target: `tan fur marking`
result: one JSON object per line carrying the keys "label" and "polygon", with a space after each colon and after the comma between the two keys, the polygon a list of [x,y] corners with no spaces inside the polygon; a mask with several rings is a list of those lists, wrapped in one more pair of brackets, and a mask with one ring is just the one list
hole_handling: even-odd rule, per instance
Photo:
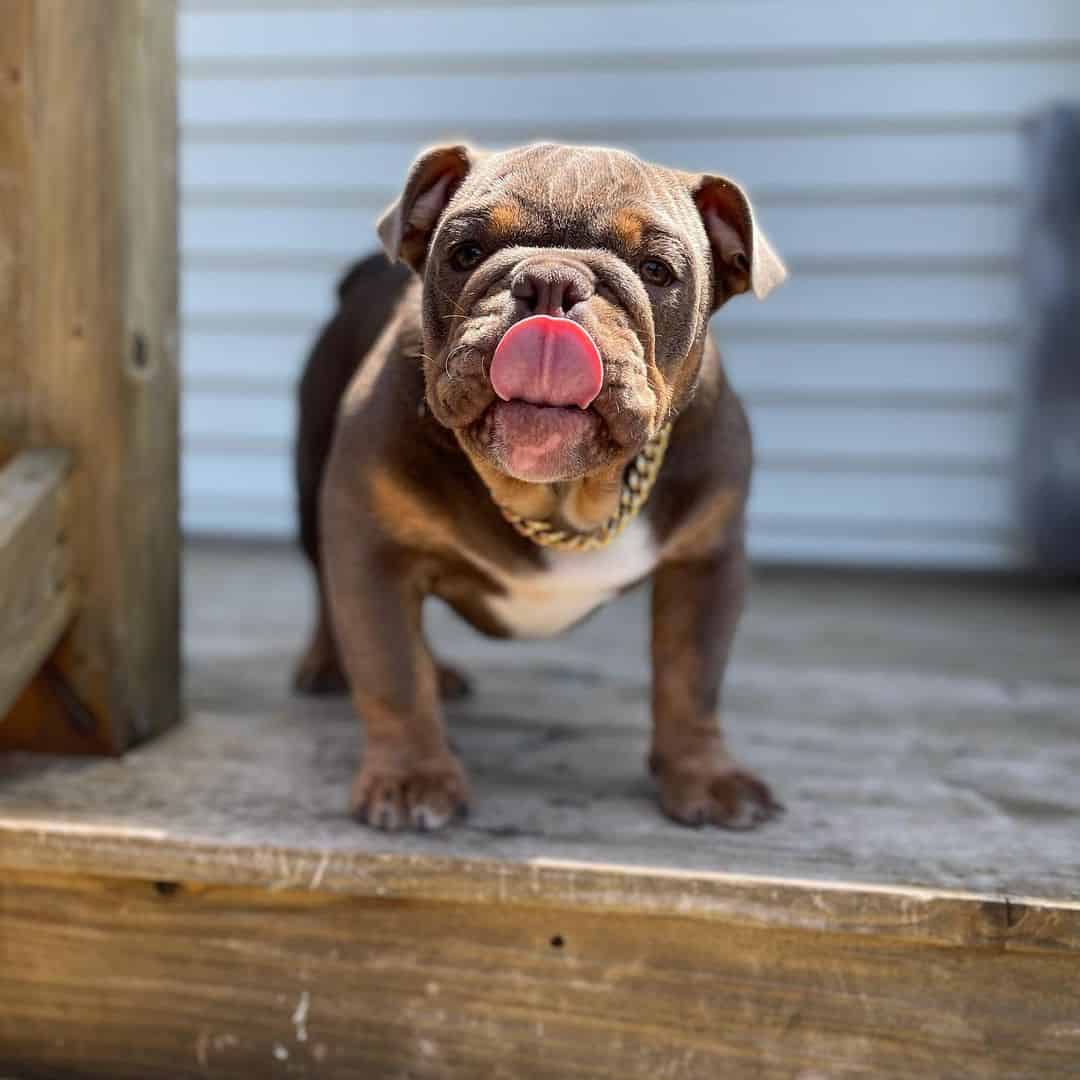
{"label": "tan fur marking", "polygon": [[617,512],[621,492],[623,467],[618,468],[599,476],[589,476],[572,485],[563,503],[562,514],[570,526],[580,532],[589,532],[599,527]]}
{"label": "tan fur marking", "polygon": [[663,547],[664,560],[676,561],[703,556],[715,551],[723,538],[730,523],[740,504],[740,494],[736,489],[727,488],[717,492],[696,511],[683,526],[679,528]]}
{"label": "tan fur marking", "polygon": [[456,541],[454,532],[446,518],[433,513],[420,494],[407,487],[384,466],[373,467],[368,479],[372,505],[383,528],[400,544],[425,550],[454,548]]}
{"label": "tan fur marking", "polygon": [[497,204],[489,213],[489,223],[492,231],[500,236],[509,237],[524,227],[524,217],[519,207],[512,202]]}
{"label": "tan fur marking", "polygon": [[613,229],[623,244],[630,249],[635,249],[640,245],[643,234],[644,226],[641,216],[632,210],[626,209],[621,209],[613,216]]}
{"label": "tan fur marking", "polygon": [[470,460],[497,504],[523,517],[532,518],[547,518],[555,512],[558,501],[555,492],[551,486],[544,484],[533,484],[518,480],[501,473],[485,460],[466,450]]}

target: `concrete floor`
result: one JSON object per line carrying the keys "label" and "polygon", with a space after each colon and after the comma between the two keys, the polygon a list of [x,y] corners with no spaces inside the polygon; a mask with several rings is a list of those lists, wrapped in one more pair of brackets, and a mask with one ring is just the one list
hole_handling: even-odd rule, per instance
{"label": "concrete floor", "polygon": [[750,834],[685,830],[659,817],[643,766],[648,730],[645,594],[631,594],[563,638],[521,645],[486,641],[435,604],[429,621],[438,650],[474,676],[474,698],[451,709],[451,730],[473,780],[474,806],[468,822],[445,835],[387,837],[356,826],[345,816],[347,786],[361,743],[347,700],[295,700],[287,691],[288,678],[311,617],[310,586],[299,556],[283,548],[203,544],[188,550],[186,640],[189,720],[181,729],[119,761],[60,761],[19,754],[0,761],[0,815],[3,819],[135,824],[183,839],[363,852],[398,851],[525,860],[547,858],[820,880],[923,886],[1063,900],[1080,900],[1080,594],[1056,587],[790,571],[762,573],[755,584],[728,680],[727,729],[735,753],[769,780],[789,811],[782,820]]}

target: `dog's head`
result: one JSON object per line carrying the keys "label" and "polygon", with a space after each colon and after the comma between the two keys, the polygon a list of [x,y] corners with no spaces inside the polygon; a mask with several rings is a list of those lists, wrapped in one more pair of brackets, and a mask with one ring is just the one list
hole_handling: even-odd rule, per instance
{"label": "dog's head", "polygon": [[547,482],[574,479],[627,460],[690,398],[698,376],[709,316],[732,295],[751,290],[761,299],[787,276],[784,267],[757,226],[747,195],[734,182],[721,176],[690,174],[648,164],[623,151],[543,144],[495,153],[479,153],[463,145],[437,147],[422,154],[411,167],[403,192],[379,220],[379,234],[391,259],[406,261],[423,279],[423,347],[428,405],[435,417],[455,433],[467,453],[522,481]]}

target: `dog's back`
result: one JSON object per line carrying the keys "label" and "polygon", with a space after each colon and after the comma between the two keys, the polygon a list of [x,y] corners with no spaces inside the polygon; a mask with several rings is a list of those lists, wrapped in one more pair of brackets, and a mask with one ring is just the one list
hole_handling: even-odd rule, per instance
{"label": "dog's back", "polygon": [[353,376],[379,336],[402,294],[412,273],[404,266],[392,265],[380,252],[354,263],[337,286],[338,308],[321,332],[308,357],[298,388],[298,425],[295,459],[301,546],[315,565],[319,560],[318,494],[332,439],[339,404]]}

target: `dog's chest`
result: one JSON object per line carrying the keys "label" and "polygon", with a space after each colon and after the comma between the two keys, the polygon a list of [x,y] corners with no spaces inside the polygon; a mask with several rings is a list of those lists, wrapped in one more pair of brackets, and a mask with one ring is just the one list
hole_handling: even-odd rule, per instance
{"label": "dog's chest", "polygon": [[657,565],[657,548],[647,522],[636,518],[609,547],[590,552],[566,552],[544,550],[546,568],[520,575],[495,575],[506,592],[487,598],[487,609],[514,637],[541,637],[558,633],[610,600],[621,590],[648,575]]}

